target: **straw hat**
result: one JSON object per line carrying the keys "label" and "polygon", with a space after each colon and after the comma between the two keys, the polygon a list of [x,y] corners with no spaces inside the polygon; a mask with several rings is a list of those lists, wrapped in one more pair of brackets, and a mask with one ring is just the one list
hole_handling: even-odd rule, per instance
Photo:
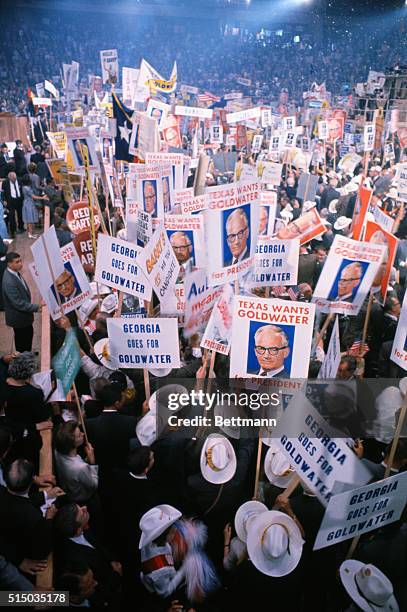
{"label": "straw hat", "polygon": [[294,471],[289,461],[284,454],[273,443],[268,450],[265,458],[264,467],[266,475],[271,484],[281,488],[286,488],[292,476]]}
{"label": "straw hat", "polygon": [[246,542],[247,540],[247,534],[249,526],[253,520],[257,517],[259,513],[269,511],[266,505],[260,502],[255,500],[251,500],[242,504],[237,511],[235,516],[234,523],[235,528],[237,535],[241,541]]}
{"label": "straw hat", "polygon": [[167,504],[163,504],[152,508],[143,515],[140,520],[139,526],[142,533],[141,536],[139,546],[140,549],[152,542],[162,534],[176,521],[182,516],[182,513],[172,506]]}
{"label": "straw hat", "polygon": [[139,421],[136,426],[136,434],[139,441],[142,446],[151,446],[159,437],[165,427],[165,425],[162,417],[154,411],[148,411]]}
{"label": "straw hat", "polygon": [[94,352],[96,356],[102,365],[112,370],[116,370],[118,366],[111,357],[110,352],[110,340],[107,338],[103,338],[95,343],[94,348]]}
{"label": "straw hat", "polygon": [[250,522],[248,530],[247,543],[248,555],[254,566],[261,572],[270,576],[279,577],[287,575],[295,569],[300,560],[304,543],[299,528],[293,519],[280,511],[269,511],[261,513]]}
{"label": "straw hat", "polygon": [[292,220],[293,218],[293,214],[289,211],[285,209],[283,209],[280,214],[283,219],[288,222]]}
{"label": "straw hat", "polygon": [[217,434],[210,434],[204,444],[201,453],[200,464],[201,472],[205,480],[214,484],[222,484],[227,482],[233,478],[236,470],[237,462],[235,452],[229,440],[224,436]]}
{"label": "straw hat", "polygon": [[376,566],[369,564],[365,564],[352,558],[343,562],[340,568],[340,576],[342,583],[348,594],[356,605],[362,610],[368,612],[399,612],[399,607],[394,595],[392,583]]}
{"label": "straw hat", "polygon": [[346,228],[351,224],[352,221],[353,220],[345,216],[341,216],[335,221],[334,225],[334,229],[338,231],[342,230]]}
{"label": "straw hat", "polygon": [[101,312],[107,313],[110,314],[115,311],[118,305],[118,299],[116,294],[111,293],[104,298],[101,305]]}
{"label": "straw hat", "polygon": [[329,213],[334,214],[338,212],[337,210],[338,200],[339,199],[335,199],[331,200],[328,206],[328,209]]}
{"label": "straw hat", "polygon": [[316,202],[314,201],[306,201],[303,206],[303,212],[306,212],[316,207]]}

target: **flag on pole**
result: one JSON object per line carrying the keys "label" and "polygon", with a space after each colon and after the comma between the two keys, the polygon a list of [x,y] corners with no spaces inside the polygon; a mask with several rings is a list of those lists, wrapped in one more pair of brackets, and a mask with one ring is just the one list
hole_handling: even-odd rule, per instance
{"label": "flag on pole", "polygon": [[115,152],[115,157],[117,161],[134,162],[134,156],[129,153],[129,148],[131,133],[133,128],[132,117],[134,111],[123,104],[116,95],[114,92],[112,96],[113,104],[113,116],[116,121]]}

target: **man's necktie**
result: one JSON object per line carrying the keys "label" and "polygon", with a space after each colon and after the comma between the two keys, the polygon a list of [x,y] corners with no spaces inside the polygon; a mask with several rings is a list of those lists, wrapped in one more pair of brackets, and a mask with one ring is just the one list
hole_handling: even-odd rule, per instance
{"label": "man's necktie", "polygon": [[238,263],[238,259],[236,258],[234,258],[233,262],[232,260],[232,265],[236,265]]}

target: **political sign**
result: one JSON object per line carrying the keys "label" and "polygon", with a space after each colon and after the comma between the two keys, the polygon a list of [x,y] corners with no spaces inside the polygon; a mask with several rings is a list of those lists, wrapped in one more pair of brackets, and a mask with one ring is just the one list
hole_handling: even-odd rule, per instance
{"label": "political sign", "polygon": [[65,397],[70,390],[81,367],[81,358],[79,345],[74,329],[69,329],[66,333],[64,341],[62,346],[52,359],[52,367],[55,373],[57,379],[61,381]]}
{"label": "political sign", "polygon": [[215,144],[216,143],[220,144],[223,143],[223,129],[222,125],[218,124],[215,124],[210,126],[210,142]]}
{"label": "political sign", "polygon": [[221,293],[218,299],[214,305],[201,342],[201,347],[205,349],[211,350],[225,355],[229,354],[231,341],[232,329],[233,299],[234,293],[231,285],[228,283],[221,287]]}
{"label": "political sign", "polygon": [[274,231],[275,220],[277,209],[277,193],[274,191],[262,191],[260,194],[259,221],[259,227],[258,236],[271,236]]}
{"label": "political sign", "polygon": [[335,379],[337,374],[338,369],[341,358],[339,327],[339,322],[338,317],[335,317],[335,321],[333,326],[329,343],[325,356],[317,376],[318,379]]}
{"label": "political sign", "polygon": [[283,117],[282,122],[282,128],[284,132],[291,132],[295,130],[296,126],[296,117],[294,116],[286,116],[288,117]]}
{"label": "political sign", "polygon": [[161,221],[149,241],[140,254],[138,261],[145,275],[158,297],[160,301],[164,301],[173,293],[179,273],[180,267],[168,237],[162,221]]}
{"label": "political sign", "polygon": [[[159,151],[160,147],[160,136],[158,124],[155,118],[151,117],[145,113],[137,111],[134,111],[131,118],[132,126],[129,142],[128,153],[135,156],[144,163],[147,152],[152,152]],[[121,137],[125,139],[128,134],[128,129],[125,128]]]}
{"label": "political sign", "polygon": [[391,360],[405,370],[407,370],[407,291],[404,296],[395,336],[391,352]]}
{"label": "political sign", "polygon": [[141,209],[150,214],[155,218],[159,219],[164,217],[164,213],[171,210],[173,203],[173,189],[172,166],[168,164],[162,165],[130,164],[130,172],[128,176],[128,196],[133,199],[137,200]]}
{"label": "political sign", "polygon": [[63,270],[54,278],[55,284],[49,272],[48,266],[39,265],[37,256],[30,265],[30,271],[47,306],[50,314],[53,320],[57,319],[61,317],[61,306],[64,315],[80,307],[82,303],[91,297],[91,290],[88,279],[82,266],[78,255],[73,243],[71,242],[60,249],[60,257],[63,263]]}
{"label": "political sign", "polygon": [[42,97],[34,97],[32,100],[33,105],[36,106],[43,106],[41,107],[48,106],[52,106],[52,98]]}
{"label": "political sign", "polygon": [[373,207],[373,213],[374,219],[379,226],[384,229],[391,234],[393,226],[395,222],[395,219],[389,215],[378,206]]}
{"label": "political sign", "polygon": [[55,230],[55,226],[52,226],[43,233],[40,237],[31,247],[34,263],[38,272],[38,286],[42,296],[47,296],[54,279],[58,278],[65,270],[60,251],[60,247]]}
{"label": "political sign", "polygon": [[48,140],[49,140],[57,158],[60,160],[65,160],[66,155],[67,141],[66,135],[65,131],[53,132],[47,131],[46,133]]}
{"label": "political sign", "polygon": [[177,105],[175,108],[174,114],[178,116],[194,117],[198,117],[200,119],[212,119],[213,115],[213,110],[206,108],[185,106]]}
{"label": "political sign", "polygon": [[179,153],[160,153],[147,153],[146,158],[146,164],[153,166],[158,165],[164,166],[167,165],[171,165],[172,169],[173,187],[177,190],[182,190],[184,185],[183,173],[184,171],[183,164],[184,166],[184,155]]}
{"label": "political sign", "polygon": [[151,299],[151,286],[144,274],[140,262],[142,250],[134,244],[112,237],[106,234],[99,234],[98,239],[97,253],[95,273],[95,280],[100,283],[148,301]]}
{"label": "political sign", "polygon": [[222,287],[210,287],[207,282],[206,271],[201,268],[187,275],[184,282],[185,288],[185,310],[184,335],[187,339],[196,333],[204,333],[214,305],[222,293]]}
{"label": "political sign", "polygon": [[391,161],[395,159],[394,145],[393,142],[389,142],[384,144],[384,160],[389,161]]}
{"label": "political sign", "polygon": [[[89,204],[85,201],[81,201],[73,204],[69,207],[66,216],[66,221],[69,229],[74,235],[78,235],[84,232],[91,230],[91,217]],[[93,224],[95,232],[97,232],[100,226],[100,221],[99,214],[96,208],[93,208]]]}
{"label": "political sign", "polygon": [[206,208],[206,199],[205,195],[194,196],[193,188],[189,188],[181,190],[176,190],[174,193],[174,199],[175,205],[179,205],[181,209],[181,213],[184,215],[187,215],[199,212]]}
{"label": "political sign", "polygon": [[376,482],[331,497],[327,507],[314,544],[313,550],[318,550],[386,526],[398,520],[405,506],[406,501],[407,471]]}
{"label": "political sign", "polygon": [[88,149],[89,163],[89,170],[93,172],[99,171],[99,168],[96,155],[93,138],[90,136],[88,128],[82,127],[75,127],[71,128],[66,128],[66,131],[68,147],[71,153],[76,173],[84,174],[85,163],[82,146],[86,146]]}
{"label": "political sign", "polygon": [[138,245],[144,247],[148,242],[152,236],[153,232],[153,224],[151,215],[148,213],[137,208],[136,217],[136,241]]}
{"label": "political sign", "polygon": [[256,182],[243,182],[238,184],[231,184],[208,188],[205,193],[207,200],[207,210],[204,211],[207,258],[207,267],[208,281],[211,286],[219,285],[244,275],[252,265],[256,247],[259,224],[259,205],[260,184]]}
{"label": "political sign", "polygon": [[134,243],[137,243],[138,227],[138,209],[139,209],[137,200],[126,196],[126,224],[127,240]]}
{"label": "political sign", "polygon": [[[150,98],[147,107],[147,115],[155,119],[157,122],[159,129],[163,129],[168,114],[171,110],[171,106],[157,100]],[[146,161],[147,164],[151,162]]]}
{"label": "political sign", "polygon": [[318,121],[318,138],[325,141],[327,140],[329,136],[328,121],[324,120],[320,121]]}
{"label": "political sign", "polygon": [[135,103],[135,99],[139,74],[139,69],[127,67],[122,67],[122,95],[123,103],[130,108],[134,108]]}
{"label": "political sign", "polygon": [[280,227],[276,233],[275,237],[279,239],[284,240],[295,238],[299,238],[301,246],[313,239],[323,234],[327,230],[315,207],[302,214],[301,216],[285,225]]}
{"label": "political sign", "polygon": [[232,339],[230,369],[230,377],[306,378],[308,374],[309,355],[310,355],[315,309],[313,304],[293,301],[289,302],[278,299],[265,299],[246,296],[236,295],[234,299],[234,306],[232,328]]}
{"label": "political sign", "polygon": [[337,140],[341,140],[343,138],[344,124],[344,118],[340,116],[336,116],[328,119],[328,142],[332,143]]}
{"label": "political sign", "polygon": [[235,173],[234,178],[235,182],[240,182],[257,181],[257,170],[256,166],[251,164],[245,163],[237,162],[235,168]]}
{"label": "political sign", "polygon": [[160,316],[173,316],[178,318],[178,326],[183,328],[184,322],[184,318],[186,306],[185,293],[185,287],[183,283],[177,283],[174,290],[172,294],[168,294],[160,304]]}
{"label": "political sign", "polygon": [[398,168],[397,175],[397,185],[398,199],[404,202],[407,202],[407,163],[400,163]]}
{"label": "political sign", "polygon": [[116,169],[110,164],[104,164],[104,168],[109,192],[113,208],[115,207],[123,208],[124,205],[121,187],[118,178]]}
{"label": "political sign", "polygon": [[355,240],[360,240],[361,238],[366,216],[368,211],[373,191],[374,190],[365,187],[361,184],[359,188],[354,208],[351,227],[352,233],[352,238]]}
{"label": "political sign", "polygon": [[47,92],[48,91],[55,97],[58,102],[59,99],[59,93],[55,86],[54,87],[53,83],[45,79],[44,82],[44,88]]}
{"label": "political sign", "polygon": [[89,274],[94,274],[95,262],[93,250],[93,246],[91,233],[89,230],[74,236],[73,243],[82,265],[85,271]]}
{"label": "political sign", "polygon": [[253,287],[282,286],[297,285],[299,250],[300,244],[298,239],[282,240],[259,236],[254,263],[254,268],[250,284]]}
{"label": "political sign", "polygon": [[[305,485],[312,490],[325,507],[334,495],[341,493],[345,490],[366,484],[371,479],[372,474],[347,444],[342,434],[330,426],[309,401],[301,389],[294,396],[273,432],[274,436],[273,441],[286,456],[292,466]],[[292,431],[295,436],[290,436]]]}
{"label": "political sign", "polygon": [[126,317],[107,318],[107,326],[110,349],[110,358],[117,368],[180,368],[180,361],[177,320],[173,318],[149,318],[132,320]]}
{"label": "political sign", "polygon": [[266,162],[261,160],[257,162],[256,166],[257,168],[257,178],[261,183],[265,183],[274,186],[279,186],[281,181],[282,164],[273,162]]}
{"label": "political sign", "polygon": [[359,242],[336,234],[313,294],[313,300],[322,312],[331,312],[348,315],[357,315],[366,297],[379,270],[386,249],[384,245]]}
{"label": "political sign", "polygon": [[298,183],[296,197],[304,202],[309,201],[314,201],[317,192],[318,186],[319,176],[317,175],[310,174],[306,172],[302,172],[299,178]]}
{"label": "political sign", "polygon": [[296,133],[293,131],[289,132],[285,132],[282,137],[282,144],[283,148],[290,148],[295,147],[296,143]]}
{"label": "political sign", "polygon": [[354,171],[356,167],[362,160],[361,156],[354,152],[349,152],[344,155],[341,159],[338,164],[338,168],[344,172],[348,174],[353,175]]}
{"label": "political sign", "polygon": [[230,113],[226,115],[226,121],[228,124],[240,122],[250,119],[257,119],[261,117],[261,107],[255,107],[257,108],[252,108]]}
{"label": "political sign", "polygon": [[398,239],[392,234],[384,229],[375,222],[368,220],[366,223],[364,241],[373,244],[380,244],[385,246],[384,256],[377,273],[372,284],[372,291],[378,295],[380,303],[385,303],[390,277],[396,254],[398,243]]}
{"label": "political sign", "polygon": [[374,123],[367,123],[364,127],[363,139],[363,143],[364,151],[367,152],[371,151],[374,149],[375,137],[375,127]]}
{"label": "political sign", "polygon": [[103,84],[110,83],[112,84],[117,82],[119,77],[118,53],[116,48],[109,50],[100,50],[100,57],[102,73],[102,78]]}
{"label": "political sign", "polygon": [[258,153],[260,152],[263,140],[263,135],[261,134],[255,134],[253,138],[251,145],[251,153],[253,154]]}
{"label": "political sign", "polygon": [[268,108],[270,109],[262,109],[261,112],[261,124],[263,128],[265,128],[273,125],[273,122],[272,109]]}
{"label": "political sign", "polygon": [[179,271],[178,282],[182,283],[184,278],[190,273],[198,268],[204,268],[206,261],[205,255],[204,224],[202,215],[170,215],[166,217],[164,224],[170,243],[180,267]]}

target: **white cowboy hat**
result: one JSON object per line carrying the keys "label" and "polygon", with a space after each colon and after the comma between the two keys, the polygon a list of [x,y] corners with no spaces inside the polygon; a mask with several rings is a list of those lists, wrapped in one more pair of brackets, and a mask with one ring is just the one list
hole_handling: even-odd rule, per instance
{"label": "white cowboy hat", "polygon": [[352,219],[345,216],[341,216],[335,221],[334,225],[334,229],[339,231],[346,228],[352,223]]}
{"label": "white cowboy hat", "polygon": [[338,199],[335,199],[331,200],[328,206],[328,209],[329,213],[333,213],[331,214],[337,213],[337,209]]}
{"label": "white cowboy hat", "polygon": [[[165,411],[169,411],[168,404],[170,395],[174,395],[187,394],[188,392],[187,388],[182,385],[174,384],[169,384],[159,388],[152,394],[148,403],[150,411],[155,412],[157,411],[157,407]],[[178,405],[176,409],[171,409],[171,412],[177,412],[184,406]]]}
{"label": "white cowboy hat", "polygon": [[343,562],[340,568],[340,576],[342,583],[348,594],[356,605],[362,610],[368,612],[399,612],[399,607],[394,595],[392,583],[376,566],[369,564],[365,564],[352,558]]}
{"label": "white cowboy hat", "polygon": [[156,377],[163,377],[168,376],[172,369],[173,368],[158,368],[154,369],[148,368],[149,373]]}
{"label": "white cowboy hat", "polygon": [[227,482],[233,478],[236,470],[237,462],[235,452],[229,440],[224,436],[217,434],[210,434],[206,440],[201,451],[200,464],[201,472],[205,480],[214,484],[222,484]]}
{"label": "white cowboy hat", "polygon": [[136,426],[136,434],[139,441],[142,446],[151,446],[159,437],[165,426],[162,417],[154,411],[148,411],[139,421]]}
{"label": "white cowboy hat", "polygon": [[265,458],[264,467],[265,473],[271,484],[281,488],[286,488],[293,475],[294,471],[289,461],[286,457],[273,443],[268,450]]}
{"label": "white cowboy hat", "polygon": [[270,576],[280,577],[290,574],[299,563],[302,553],[303,541],[300,530],[294,520],[284,513],[277,511],[269,511],[259,514],[249,525],[247,539],[248,555],[254,566],[261,572]]}
{"label": "white cowboy hat", "polygon": [[280,214],[283,219],[288,222],[292,220],[293,218],[293,214],[285,209],[283,210],[282,210]]}
{"label": "white cowboy hat", "polygon": [[101,305],[100,311],[105,313],[110,314],[115,311],[118,305],[118,299],[116,294],[111,293],[104,298]]}
{"label": "white cowboy hat", "polygon": [[95,299],[88,299],[80,306],[79,311],[79,316],[81,320],[82,323],[86,323],[89,317],[96,308],[98,305],[98,301]]}
{"label": "white cowboy hat", "polygon": [[403,377],[399,382],[399,389],[403,396],[405,396],[407,392],[407,377]]}
{"label": "white cowboy hat", "polygon": [[93,296],[102,295],[106,295],[111,293],[111,289],[107,286],[100,283],[95,282],[97,281],[91,281],[90,284],[91,291]]}
{"label": "white cowboy hat", "polygon": [[139,544],[139,550],[148,544],[149,544],[162,534],[176,521],[182,516],[182,513],[172,506],[167,504],[163,504],[152,508],[145,513],[140,519],[139,526],[142,533]]}
{"label": "white cowboy hat", "polygon": [[303,206],[303,212],[306,212],[310,210],[315,207],[316,207],[316,202],[314,201],[306,201]]}
{"label": "white cowboy hat", "polygon": [[251,500],[242,504],[237,511],[235,516],[234,523],[235,528],[237,535],[241,541],[246,542],[247,540],[247,534],[249,526],[254,519],[259,513],[269,511],[266,505],[260,502],[255,500]]}
{"label": "white cowboy hat", "polygon": [[107,368],[112,370],[116,370],[118,366],[111,357],[110,352],[110,342],[108,338],[102,338],[95,343],[94,348],[94,353],[101,364]]}
{"label": "white cowboy hat", "polygon": [[[222,420],[231,418],[239,416],[239,412],[238,407],[228,404],[217,404],[214,408],[214,416],[222,417]],[[240,425],[227,425],[223,423],[220,425],[220,429],[228,436],[235,439],[240,439]]]}
{"label": "white cowboy hat", "polygon": [[395,187],[391,187],[388,192],[386,198],[398,199],[398,192],[396,188]]}

